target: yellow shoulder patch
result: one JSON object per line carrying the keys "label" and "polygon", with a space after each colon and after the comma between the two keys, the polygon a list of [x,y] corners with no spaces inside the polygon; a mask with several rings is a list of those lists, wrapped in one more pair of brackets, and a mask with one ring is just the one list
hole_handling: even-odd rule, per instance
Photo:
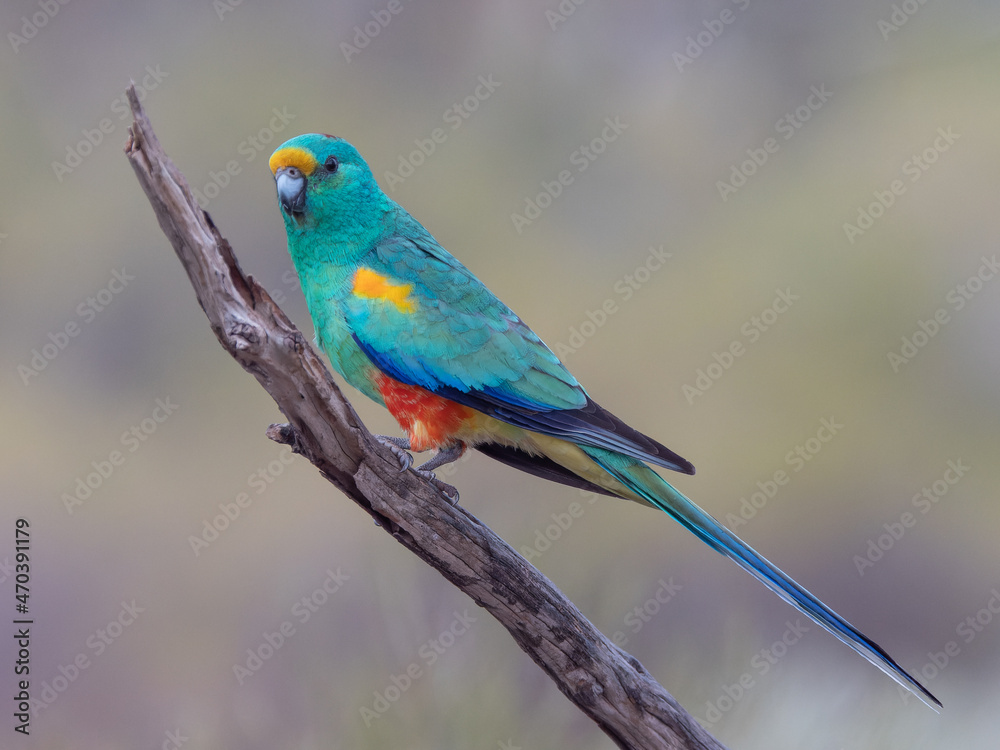
{"label": "yellow shoulder patch", "polygon": [[317,159],[308,151],[298,147],[286,147],[273,153],[269,161],[269,166],[273,175],[279,168],[292,166],[299,169],[304,175],[308,176],[313,172],[317,165]]}
{"label": "yellow shoulder patch", "polygon": [[356,271],[353,281],[352,292],[358,297],[378,299],[393,303],[400,312],[407,313],[414,312],[415,304],[410,295],[412,284],[392,284],[387,277],[371,269],[363,267]]}

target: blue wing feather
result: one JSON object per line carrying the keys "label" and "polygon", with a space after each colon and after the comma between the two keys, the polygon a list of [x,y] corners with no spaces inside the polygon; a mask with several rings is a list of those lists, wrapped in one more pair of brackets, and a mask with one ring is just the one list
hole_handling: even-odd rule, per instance
{"label": "blue wing feather", "polygon": [[694,474],[693,465],[663,445],[633,429],[594,402],[556,356],[526,324],[420,227],[421,233],[407,227],[411,237],[395,235],[378,245],[362,264],[390,277],[394,283],[410,285],[413,309],[405,312],[384,300],[352,296],[344,304],[347,321],[358,346],[379,370],[400,382],[419,386],[513,425],[558,438],[615,451],[677,471]]}

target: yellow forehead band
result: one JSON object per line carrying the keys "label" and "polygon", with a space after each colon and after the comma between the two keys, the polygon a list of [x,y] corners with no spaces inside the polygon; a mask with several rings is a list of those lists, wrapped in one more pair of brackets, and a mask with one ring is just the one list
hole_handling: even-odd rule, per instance
{"label": "yellow forehead band", "polygon": [[317,165],[317,161],[313,155],[304,149],[297,147],[286,147],[275,152],[271,157],[269,161],[269,166],[273,174],[279,169],[285,167],[297,167],[304,175],[308,176],[313,172]]}

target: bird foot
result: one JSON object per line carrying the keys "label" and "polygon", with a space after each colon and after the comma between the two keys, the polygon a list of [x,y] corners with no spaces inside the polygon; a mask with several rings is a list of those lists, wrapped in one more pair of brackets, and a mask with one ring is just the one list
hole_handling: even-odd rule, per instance
{"label": "bird foot", "polygon": [[434,457],[416,468],[420,471],[429,472],[442,466],[457,460],[466,452],[466,443],[458,442],[438,451]]}
{"label": "bird foot", "polygon": [[455,487],[442,481],[437,479],[433,471],[425,471],[420,467],[413,469],[417,474],[426,479],[437,489],[438,489],[451,506],[457,506],[459,501],[459,492]]}
{"label": "bird foot", "polygon": [[459,492],[455,487],[437,479],[432,470],[455,461],[465,453],[466,445],[460,441],[443,449],[439,450],[435,456],[415,469],[417,473],[426,478],[441,492],[451,505],[456,506],[459,500]]}
{"label": "bird foot", "polygon": [[[413,469],[416,473],[429,481],[438,490],[453,507],[459,503],[459,492],[455,487],[436,478],[433,470],[456,460],[464,454],[466,447],[464,443],[457,443],[438,452],[433,458]],[[379,435],[374,435],[377,441],[389,449],[398,460],[400,464],[400,473],[412,467],[414,457],[409,453],[410,447],[410,442],[408,438],[402,437]]]}
{"label": "bird foot", "polygon": [[389,449],[392,454],[396,457],[400,464],[400,472],[405,471],[412,466],[413,462],[412,455],[408,452],[410,448],[410,444],[408,438],[380,435],[374,435],[375,439],[381,444]]}

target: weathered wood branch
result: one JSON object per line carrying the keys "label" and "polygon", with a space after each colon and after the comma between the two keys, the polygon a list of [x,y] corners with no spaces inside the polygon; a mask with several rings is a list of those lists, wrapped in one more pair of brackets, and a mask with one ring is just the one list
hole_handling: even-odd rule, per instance
{"label": "weathered wood branch", "polygon": [[381,527],[488,611],[508,630],[520,647],[555,681],[561,691],[622,748],[718,750],[721,746],[635,660],[604,637],[549,580],[465,509],[450,505],[434,486],[412,471],[400,472],[397,459],[374,440],[338,388],[319,356],[254,278],[243,274],[231,247],[197,203],[184,177],[164,152],[135,93],[131,87],[127,93],[134,116],[125,152],[160,224],[190,278],[198,300],[222,346],[265,387],[289,422],[270,426],[268,437],[289,445],[315,465],[323,475],[374,518]]}

